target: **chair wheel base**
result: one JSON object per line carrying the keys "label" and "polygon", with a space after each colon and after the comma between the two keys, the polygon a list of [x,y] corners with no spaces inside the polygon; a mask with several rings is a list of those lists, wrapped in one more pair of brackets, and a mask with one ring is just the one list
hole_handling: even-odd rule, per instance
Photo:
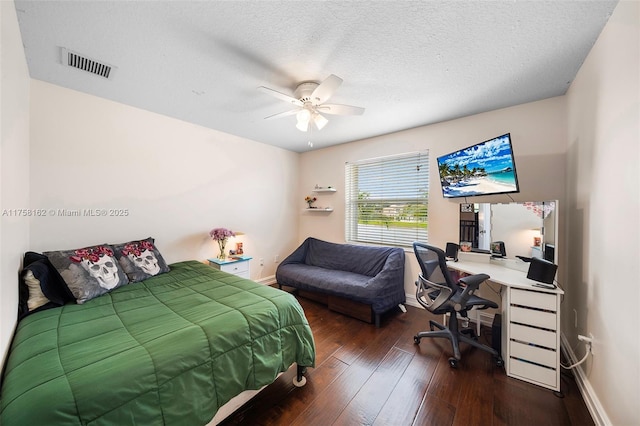
{"label": "chair wheel base", "polygon": [[452,357],[447,360],[452,368],[457,368],[458,366],[458,360],[454,357]]}
{"label": "chair wheel base", "polygon": [[420,344],[421,338],[417,336],[414,336],[414,343],[418,345]]}

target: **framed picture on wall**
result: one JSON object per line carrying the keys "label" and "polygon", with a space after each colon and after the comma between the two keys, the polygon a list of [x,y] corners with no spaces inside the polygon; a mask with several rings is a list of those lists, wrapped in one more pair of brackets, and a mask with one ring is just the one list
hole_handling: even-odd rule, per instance
{"label": "framed picture on wall", "polygon": [[463,212],[473,212],[473,204],[471,203],[461,203],[460,206],[460,211]]}

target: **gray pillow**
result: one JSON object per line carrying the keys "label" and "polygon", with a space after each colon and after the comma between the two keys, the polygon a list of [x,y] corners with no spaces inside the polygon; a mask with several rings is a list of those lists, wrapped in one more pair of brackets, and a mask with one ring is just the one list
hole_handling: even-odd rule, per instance
{"label": "gray pillow", "polygon": [[132,241],[125,243],[113,245],[116,257],[120,265],[125,272],[130,282],[137,282],[169,271],[170,270],[156,246],[153,238],[150,237],[143,240]]}
{"label": "gray pillow", "polygon": [[115,256],[113,247],[105,244],[73,250],[53,251],[43,253],[60,274],[75,298],[77,303],[80,304],[106,293],[116,288],[129,283],[127,276],[120,266]]}

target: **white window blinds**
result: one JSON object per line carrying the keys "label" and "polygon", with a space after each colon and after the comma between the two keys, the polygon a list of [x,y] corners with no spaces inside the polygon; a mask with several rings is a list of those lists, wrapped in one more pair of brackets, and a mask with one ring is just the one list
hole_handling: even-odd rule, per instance
{"label": "white window blinds", "polygon": [[346,163],[345,168],[346,210],[345,237],[347,242],[358,243],[367,243],[405,247],[411,247],[414,241],[427,242],[429,173],[428,150],[413,153]]}

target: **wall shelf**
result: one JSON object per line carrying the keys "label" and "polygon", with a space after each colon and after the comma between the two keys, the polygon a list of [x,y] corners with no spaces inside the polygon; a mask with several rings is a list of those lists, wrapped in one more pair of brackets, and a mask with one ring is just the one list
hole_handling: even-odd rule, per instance
{"label": "wall shelf", "polygon": [[332,212],[333,210],[333,208],[332,208],[326,207],[328,208],[306,208],[305,211],[316,212]]}
{"label": "wall shelf", "polygon": [[336,192],[336,189],[334,188],[315,188],[317,189],[313,189],[312,192],[317,193],[331,193]]}

